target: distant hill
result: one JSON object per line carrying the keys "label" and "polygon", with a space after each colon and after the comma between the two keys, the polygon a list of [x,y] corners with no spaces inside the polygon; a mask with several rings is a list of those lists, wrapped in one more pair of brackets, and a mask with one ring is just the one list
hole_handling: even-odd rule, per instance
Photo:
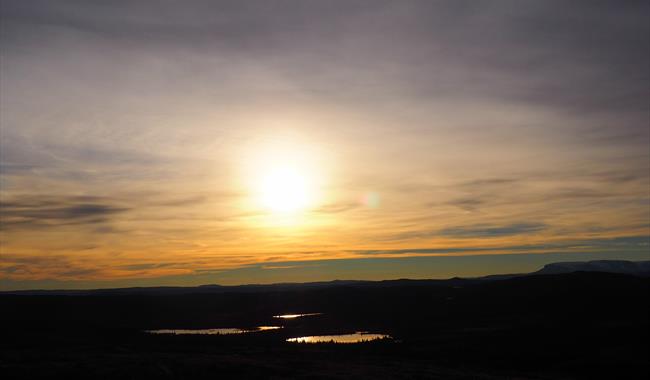
{"label": "distant hill", "polygon": [[605,260],[596,260],[598,261],[578,262],[563,262],[547,264],[540,270],[533,274],[559,274],[576,272],[580,271],[585,272],[598,272],[615,273],[635,275],[646,276],[650,275],[650,261],[641,261]]}
{"label": "distant hill", "polygon": [[[303,289],[313,289],[351,285],[374,284],[382,284],[387,281],[333,280],[333,281],[318,282],[296,283],[258,284],[234,285],[229,286],[214,284],[210,284],[184,287],[180,286],[140,287],[95,289],[45,290],[30,290],[0,291],[0,294],[29,295],[44,295],[57,296],[61,295],[72,296],[77,296],[94,295],[98,296],[133,295],[147,295],[151,296],[160,295],[210,294],[229,293],[255,293],[269,291],[283,291]],[[398,280],[401,281],[449,281],[447,280]]]}
{"label": "distant hill", "polygon": [[476,278],[425,279],[406,279],[375,281],[353,280],[339,280],[319,282],[296,283],[255,284],[228,286],[210,284],[193,287],[175,287],[171,286],[151,287],[140,287],[109,289],[68,290],[36,290],[0,291],[0,294],[27,295],[46,295],[55,296],[60,295],[75,296],[94,295],[98,296],[131,295],[175,295],[198,294],[241,293],[276,292],[283,291],[349,287],[380,288],[386,288],[398,286],[461,286],[475,283],[494,282],[534,275],[543,275],[564,274],[576,272],[598,272],[633,275],[638,276],[650,276],[650,261],[599,260],[586,262],[564,262],[548,264],[538,271],[531,273],[507,274],[490,275]]}

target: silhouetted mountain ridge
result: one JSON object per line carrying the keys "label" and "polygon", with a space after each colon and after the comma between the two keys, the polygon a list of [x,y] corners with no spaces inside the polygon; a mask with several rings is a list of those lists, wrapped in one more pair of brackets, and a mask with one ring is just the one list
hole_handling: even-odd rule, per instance
{"label": "silhouetted mountain ridge", "polygon": [[597,272],[623,274],[646,277],[650,275],[650,261],[598,260],[585,262],[561,262],[548,264],[538,271],[530,273],[508,274],[498,274],[472,278],[455,277],[448,279],[401,279],[376,281],[364,280],[340,280],[300,283],[251,284],[230,286],[215,284],[209,284],[192,287],[177,287],[171,286],[149,287],[132,287],[126,288],[75,290],[36,290],[0,291],[0,294],[27,295],[65,295],[69,296],[84,295],[170,295],[229,293],[272,292],[291,290],[304,290],[337,287],[389,287],[406,285],[411,286],[428,286],[432,285],[451,286],[468,285],[474,283],[508,280],[510,279],[535,275],[543,275],[566,274],[576,272]]}
{"label": "silhouetted mountain ridge", "polygon": [[578,272],[597,272],[616,273],[636,275],[646,276],[650,275],[650,261],[635,261],[613,260],[596,260],[598,261],[578,262],[562,262],[548,264],[534,274],[556,274]]}

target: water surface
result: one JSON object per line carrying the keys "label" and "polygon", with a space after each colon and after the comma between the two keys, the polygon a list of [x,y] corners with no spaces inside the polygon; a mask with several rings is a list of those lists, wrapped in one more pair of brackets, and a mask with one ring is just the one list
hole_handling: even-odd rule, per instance
{"label": "water surface", "polygon": [[390,338],[390,335],[384,334],[373,334],[365,332],[357,332],[353,334],[310,336],[291,338],[287,339],[288,342],[301,343],[320,343],[324,342],[345,343],[357,343],[381,339]]}
{"label": "water surface", "polygon": [[277,315],[273,316],[273,318],[286,319],[293,319],[302,317],[311,316],[322,315],[322,313],[305,313],[303,314],[291,314]]}
{"label": "water surface", "polygon": [[162,334],[185,335],[227,335],[247,333],[263,331],[274,330],[282,328],[281,326],[259,326],[253,329],[225,328],[201,329],[168,329],[148,330],[144,331],[151,334]]}

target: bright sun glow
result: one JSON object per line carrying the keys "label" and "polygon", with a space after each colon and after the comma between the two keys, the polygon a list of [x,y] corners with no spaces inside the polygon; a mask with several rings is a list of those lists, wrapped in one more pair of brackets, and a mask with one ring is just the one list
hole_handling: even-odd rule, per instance
{"label": "bright sun glow", "polygon": [[271,167],[263,175],[259,190],[262,205],[267,209],[274,212],[285,213],[297,212],[303,210],[309,206],[313,197],[313,193],[307,173],[302,173],[297,167],[287,166]]}
{"label": "bright sun glow", "polygon": [[294,227],[298,225],[304,226],[314,220],[307,211],[312,210],[317,207],[325,201],[323,191],[327,174],[327,166],[323,160],[323,156],[317,146],[304,139],[300,139],[295,136],[278,133],[277,135],[257,142],[247,147],[243,158],[246,182],[250,197],[247,206],[256,211],[263,210],[267,212],[265,217],[257,221],[274,226],[285,225]]}

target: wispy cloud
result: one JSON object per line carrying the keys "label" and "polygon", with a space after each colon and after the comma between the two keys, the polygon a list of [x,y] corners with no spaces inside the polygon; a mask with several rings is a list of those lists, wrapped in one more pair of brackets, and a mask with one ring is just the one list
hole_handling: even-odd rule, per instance
{"label": "wispy cloud", "polygon": [[356,209],[360,207],[360,203],[348,202],[337,203],[329,204],[322,206],[315,210],[314,211],[318,213],[322,213],[331,214],[341,213]]}
{"label": "wispy cloud", "polygon": [[262,265],[260,268],[264,270],[284,270],[289,269],[304,268],[315,267],[320,265],[318,264],[300,264],[290,265],[279,263],[281,264],[273,265]]}
{"label": "wispy cloud", "polygon": [[500,226],[480,225],[452,227],[439,231],[440,235],[447,236],[467,238],[484,237],[496,237],[516,235],[533,233],[541,231],[547,228],[546,224],[534,223],[517,223]]}
{"label": "wispy cloud", "polygon": [[7,229],[24,228],[49,227],[55,226],[104,223],[119,214],[126,212],[130,209],[116,205],[111,199],[85,196],[75,197],[44,197],[25,197],[11,200],[3,201],[0,210],[3,228]]}
{"label": "wispy cloud", "polygon": [[609,238],[581,239],[535,244],[516,245],[510,244],[501,244],[486,246],[419,248],[395,249],[361,250],[350,251],[356,255],[364,256],[369,255],[448,255],[465,254],[463,255],[482,254],[523,253],[539,253],[585,251],[598,252],[606,251],[615,252],[616,249],[629,250],[634,250],[640,252],[647,250],[650,243],[650,236],[623,236],[625,237]]}

